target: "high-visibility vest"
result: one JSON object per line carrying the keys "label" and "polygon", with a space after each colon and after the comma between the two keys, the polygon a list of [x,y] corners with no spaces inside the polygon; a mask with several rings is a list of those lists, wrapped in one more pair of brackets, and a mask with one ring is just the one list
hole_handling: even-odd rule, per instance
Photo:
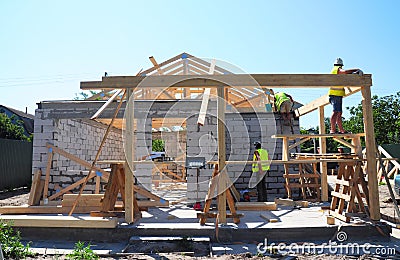
{"label": "high-visibility vest", "polygon": [[[267,150],[263,149],[259,148],[261,149],[257,149],[253,156],[253,159],[254,163],[252,165],[252,172],[259,172],[259,167],[258,159],[256,155],[256,152],[258,152],[260,161],[267,161],[269,160]],[[265,162],[261,163],[261,165],[262,171],[266,171],[270,169],[270,165],[271,164]]]}
{"label": "high-visibility vest", "polygon": [[[345,92],[344,87],[340,86],[333,86],[335,87],[331,87],[328,94],[330,95],[337,96],[345,96]],[[334,67],[331,72],[331,74],[338,74],[338,69],[339,71],[340,66],[334,66]]]}
{"label": "high-visibility vest", "polygon": [[281,104],[285,101],[290,100],[286,95],[284,92],[279,92],[274,95],[275,99],[275,102],[276,108],[279,112],[280,110]]}

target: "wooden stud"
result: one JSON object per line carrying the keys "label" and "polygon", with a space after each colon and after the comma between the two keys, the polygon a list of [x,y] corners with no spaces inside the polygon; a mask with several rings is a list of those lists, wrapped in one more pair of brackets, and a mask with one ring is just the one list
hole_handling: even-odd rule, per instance
{"label": "wooden stud", "polygon": [[43,193],[43,198],[46,199],[47,199],[48,195],[48,190],[50,178],[51,165],[52,165],[53,152],[52,148],[48,148],[47,157],[47,163],[45,177],[45,181]]}
{"label": "wooden stud", "polygon": [[369,86],[364,86],[361,91],[363,100],[362,104],[364,120],[364,128],[366,133],[365,142],[366,147],[367,171],[368,178],[369,198],[369,205],[370,215],[371,219],[376,221],[380,220],[379,192],[378,188],[377,177],[377,173],[375,161],[376,161],[376,147],[374,131],[373,118],[373,114],[371,96],[371,91]]}
{"label": "wooden stud", "polygon": [[40,194],[38,194],[38,190],[39,190],[42,172],[40,169],[36,171],[33,178],[29,196],[28,201],[28,205],[36,205],[39,203],[42,190],[41,189]]}
{"label": "wooden stud", "polygon": [[218,194],[217,198],[218,204],[218,215],[220,224],[226,224],[226,194],[225,192],[227,188],[227,183],[222,180],[221,176],[226,173],[226,158],[225,135],[225,107],[224,88],[218,88],[217,93],[218,97],[217,104],[217,113],[218,121],[217,119],[218,139],[218,157],[219,173],[220,171],[218,182]]}
{"label": "wooden stud", "polygon": [[[129,110],[126,110],[126,142],[126,161],[124,165],[125,175],[125,221],[132,224],[135,219],[135,207],[134,200],[135,202],[134,185],[134,179],[133,172],[130,167],[134,167],[135,153],[134,128],[134,102],[128,105],[131,106]],[[133,90],[127,90],[127,101],[130,96]]]}
{"label": "wooden stud", "polygon": [[[321,200],[324,201],[328,201],[328,182],[327,175],[328,171],[327,164],[326,162],[321,162],[320,164],[321,180],[321,195],[322,193]],[[326,129],[325,128],[325,124],[324,107],[320,105],[319,110],[319,134],[325,134]],[[320,154],[326,154],[327,143],[326,142],[326,138],[319,137],[320,149]]]}

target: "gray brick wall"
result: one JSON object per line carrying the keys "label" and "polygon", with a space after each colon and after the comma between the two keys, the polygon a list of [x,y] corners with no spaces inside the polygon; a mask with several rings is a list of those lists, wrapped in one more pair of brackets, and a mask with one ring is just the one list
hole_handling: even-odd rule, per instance
{"label": "gray brick wall", "polygon": [[[263,148],[268,151],[272,159],[278,160],[282,158],[282,140],[270,138],[272,135],[282,133],[288,134],[292,132],[290,126],[281,125],[282,120],[279,114],[267,113],[226,113],[226,146],[227,160],[232,161],[239,161],[252,160],[254,149],[252,145],[254,141],[261,141]],[[206,124],[202,127],[198,128],[196,124],[197,117],[188,118],[187,123],[188,129],[187,144],[187,156],[204,156],[208,161],[217,160],[217,121],[215,117],[207,116]],[[213,171],[209,165],[204,169],[189,169],[187,173],[188,187],[187,197],[189,202],[203,201],[208,191],[209,180]],[[268,200],[272,201],[276,197],[284,197],[286,194],[283,175],[284,171],[283,165],[273,164],[266,179],[268,195]],[[252,173],[251,168],[251,164],[236,164],[227,166],[227,172],[235,186],[239,190],[256,190],[254,189],[249,189],[249,183]],[[293,133],[299,133],[299,121],[294,119],[293,128]],[[291,171],[295,170],[291,165]]]}
{"label": "gray brick wall", "polygon": [[[57,147],[82,159],[91,163],[94,159],[107,127],[103,124],[88,120],[80,119],[57,119],[47,118],[51,109],[37,109],[35,113],[35,124],[33,144],[33,172],[40,168],[44,174],[47,162],[47,152],[46,143],[50,143]],[[54,186],[58,185],[63,188],[75,182],[81,178],[87,177],[88,169],[60,155],[55,153],[53,157],[49,186],[49,193],[51,194],[58,190]],[[100,155],[99,160],[121,160],[124,158],[121,131],[113,129],[109,134],[105,144]],[[89,193],[93,191],[95,187],[94,178],[87,185],[84,192]]]}

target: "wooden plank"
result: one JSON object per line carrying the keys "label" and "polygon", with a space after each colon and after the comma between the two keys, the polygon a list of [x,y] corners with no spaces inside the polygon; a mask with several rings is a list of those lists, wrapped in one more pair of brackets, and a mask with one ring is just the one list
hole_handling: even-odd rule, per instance
{"label": "wooden plank", "polygon": [[[60,205],[46,205],[44,206],[8,206],[0,207],[0,214],[7,215],[30,214],[66,214],[70,211],[71,207],[64,207]],[[81,214],[84,213],[89,213],[90,211],[97,210],[100,208],[98,207],[85,207],[77,206],[76,209],[75,213]]]}
{"label": "wooden plank", "polygon": [[282,138],[282,160],[286,161],[289,160],[289,145],[288,138]]}
{"label": "wooden plank", "polygon": [[104,196],[104,198],[102,202],[102,206],[101,210],[104,211],[111,211],[113,208],[117,199],[119,190],[119,184],[117,174],[119,174],[119,172],[118,165],[112,165],[112,168],[110,176]]}
{"label": "wooden plank", "polygon": [[362,103],[364,121],[364,128],[366,133],[365,142],[366,147],[367,169],[368,180],[369,196],[369,202],[370,218],[377,221],[380,220],[379,192],[378,188],[377,177],[377,173],[375,161],[376,161],[376,146],[374,130],[373,119],[373,114],[371,96],[371,91],[369,86],[362,87],[362,96],[363,100]]}
{"label": "wooden plank", "polygon": [[28,205],[38,205],[43,189],[39,191],[40,183],[42,172],[39,168],[34,175],[32,183],[28,200]]}
{"label": "wooden plank", "polygon": [[294,201],[291,199],[289,199],[275,198],[274,203],[278,205],[293,206],[298,206],[306,208],[309,207],[309,202],[307,201]]}
{"label": "wooden plank", "polygon": [[13,222],[13,226],[18,227],[51,227],[74,228],[113,228],[117,227],[118,223],[118,218],[102,218],[98,217],[76,216],[60,216],[56,215],[52,216],[42,216],[44,215],[37,216],[31,215],[27,216],[23,215],[1,215],[0,219]]}
{"label": "wooden plank", "polygon": [[47,163],[45,175],[45,181],[43,193],[43,197],[45,200],[48,196],[48,190],[50,178],[50,174],[52,162],[53,154],[52,148],[48,148],[47,157]]}
{"label": "wooden plank", "polygon": [[333,210],[331,210],[329,211],[329,215],[330,215],[334,217],[347,223],[350,222],[350,217],[345,217],[347,216],[342,215],[337,212]]}
{"label": "wooden plank", "polygon": [[288,147],[288,150],[290,150],[309,140],[311,137],[306,137],[304,138],[303,138],[299,141],[293,144]]}
{"label": "wooden plank", "polygon": [[[125,142],[126,147],[125,149],[126,161],[124,162],[125,182],[125,221],[128,223],[133,223],[135,219],[135,214],[138,213],[139,209],[135,207],[136,201],[134,191],[134,180],[133,171],[130,169],[135,167],[135,162],[134,164],[135,156],[134,128],[134,102],[129,103],[131,104],[127,104],[127,108],[130,107],[130,109],[126,109],[126,144]],[[127,97],[130,97],[132,90],[127,90]]]}
{"label": "wooden plank", "polygon": [[150,59],[150,60],[154,66],[156,68],[159,75],[163,75],[164,73],[162,69],[160,68],[159,64],[158,64],[153,56],[152,56],[148,58]]}
{"label": "wooden plank", "polygon": [[[320,163],[321,183],[321,199],[323,202],[328,201],[329,197],[328,195],[329,191],[327,174],[328,172],[327,164],[326,162],[322,162]],[[326,129],[325,128],[325,124],[324,107],[320,105],[319,110],[319,134],[325,134]],[[319,137],[320,150],[320,154],[326,154],[327,147],[327,143],[326,138]]]}
{"label": "wooden plank", "polygon": [[225,107],[224,88],[218,88],[217,93],[218,97],[217,104],[217,118],[218,152],[218,157],[219,173],[217,189],[217,196],[218,216],[220,224],[226,224],[226,194],[225,192],[227,188],[227,183],[221,180],[226,172],[226,165],[225,160],[226,162],[225,129]]}
{"label": "wooden plank", "polygon": [[[294,111],[296,116],[299,117],[303,115],[307,114],[319,108],[320,107],[324,107],[329,104],[329,95],[327,94],[325,95],[320,97],[308,103],[301,107],[300,107]],[[345,96],[346,97],[361,91],[361,87],[354,87],[350,88],[350,91],[346,91]]]}
{"label": "wooden plank", "polygon": [[333,192],[332,190],[331,195],[338,198],[343,199],[346,201],[350,201],[350,197],[349,195],[334,191]]}
{"label": "wooden plank", "polygon": [[[49,143],[48,144],[47,142],[46,147],[54,149],[53,150],[53,152],[57,153],[62,156],[75,162],[89,169],[91,168],[91,164],[88,162],[79,158]],[[109,173],[104,170],[96,166],[92,168],[102,174],[101,178],[107,181],[109,177]]]}
{"label": "wooden plank", "polygon": [[236,202],[236,208],[239,210],[257,211],[266,210],[276,210],[277,208],[277,204],[276,206],[275,202]]}
{"label": "wooden plank", "polygon": [[[159,64],[159,67],[162,67],[170,63],[177,61],[177,60],[181,59],[183,53],[178,55],[177,55]],[[152,67],[152,68],[146,70],[142,72],[141,71],[141,75],[146,75],[158,69],[156,67]]]}
{"label": "wooden plank", "polygon": [[[364,74],[363,76],[352,74],[342,74],[338,75],[330,74],[224,74],[218,75],[173,75],[147,76],[115,76],[103,77],[101,81],[80,82],[80,89],[108,89],[135,88],[140,84],[144,84],[144,79],[146,87],[152,88],[169,86],[190,88],[193,87],[221,87],[225,86],[238,87],[256,87],[263,86],[273,88],[275,87],[280,88],[319,88],[324,87],[328,88],[332,86],[349,86],[353,87],[372,86],[371,74]],[[319,103],[317,107],[322,106]]]}
{"label": "wooden plank", "polygon": [[356,150],[354,149],[358,148],[348,142],[339,137],[333,137],[334,140],[352,149],[352,150]]}
{"label": "wooden plank", "polygon": [[[77,187],[85,181],[85,178],[83,178],[78,181],[66,187],[60,191],[54,194],[48,198],[49,200],[49,201],[54,199],[60,196],[73,189]],[[90,179],[96,176],[96,174],[92,172],[89,176],[89,180]]]}
{"label": "wooden plank", "polygon": [[355,134],[277,134],[270,136],[273,138],[289,138],[290,140],[295,139],[308,137],[312,138],[327,137],[339,137],[337,138],[344,137],[353,138],[367,135],[364,133],[359,133]]}
{"label": "wooden plank", "polygon": [[121,89],[120,89],[116,91],[111,98],[108,99],[102,106],[90,119],[94,120],[94,119],[98,118],[105,109],[120,95],[123,90]]}
{"label": "wooden plank", "polygon": [[[104,194],[81,194],[79,200],[96,200],[100,201],[104,196]],[[77,199],[78,195],[79,194],[64,194],[63,197],[63,201],[75,201]]]}
{"label": "wooden plank", "polygon": [[[211,212],[206,213],[202,212],[198,212],[197,214],[197,218],[203,218],[207,219],[208,218],[216,218],[218,214],[219,213]],[[227,213],[226,218],[239,218],[244,217],[244,214],[240,213],[236,214]]]}
{"label": "wooden plank", "polygon": [[267,221],[267,222],[274,223],[279,222],[279,218],[275,215],[273,213],[266,211],[268,212],[264,212],[260,214],[260,217]]}

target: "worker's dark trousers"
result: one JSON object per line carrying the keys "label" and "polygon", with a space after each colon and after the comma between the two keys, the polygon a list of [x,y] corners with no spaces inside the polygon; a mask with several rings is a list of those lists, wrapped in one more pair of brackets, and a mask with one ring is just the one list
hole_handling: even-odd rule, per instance
{"label": "worker's dark trousers", "polygon": [[267,175],[268,175],[268,171],[257,185],[258,202],[266,202],[267,200],[267,193],[265,180]]}

